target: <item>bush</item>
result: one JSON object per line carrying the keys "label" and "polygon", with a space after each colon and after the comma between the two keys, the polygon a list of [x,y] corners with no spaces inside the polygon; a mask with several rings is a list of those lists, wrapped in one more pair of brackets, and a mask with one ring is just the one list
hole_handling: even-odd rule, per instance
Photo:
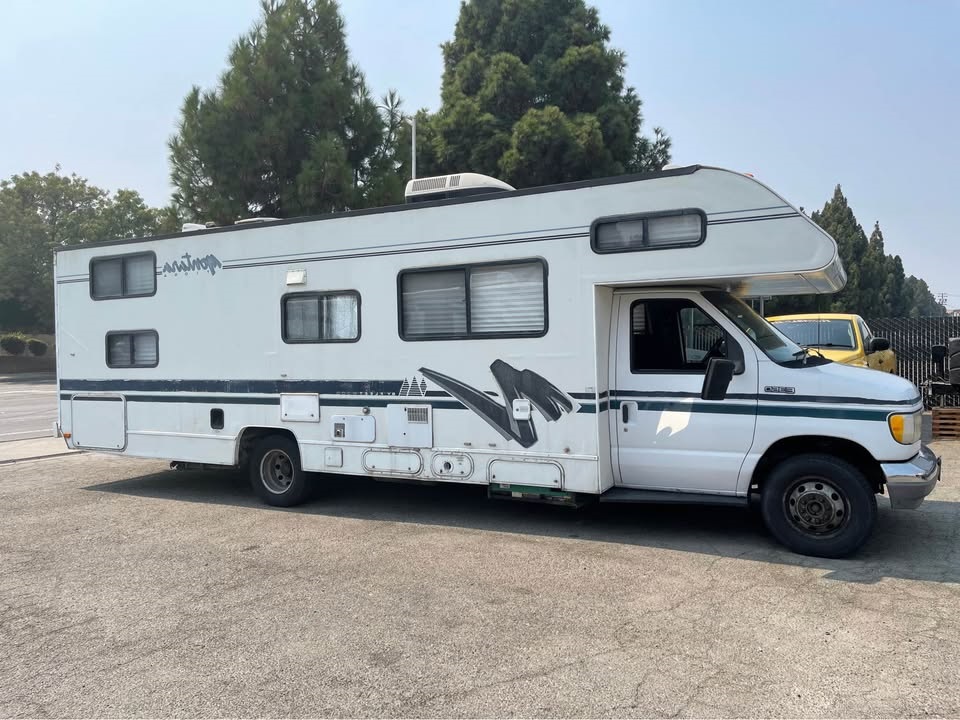
{"label": "bush", "polygon": [[21,355],[24,353],[26,346],[26,342],[21,336],[11,334],[9,335],[0,336],[0,348],[12,355]]}
{"label": "bush", "polygon": [[31,354],[36,357],[40,357],[46,354],[48,347],[47,343],[32,338],[27,341],[27,346]]}

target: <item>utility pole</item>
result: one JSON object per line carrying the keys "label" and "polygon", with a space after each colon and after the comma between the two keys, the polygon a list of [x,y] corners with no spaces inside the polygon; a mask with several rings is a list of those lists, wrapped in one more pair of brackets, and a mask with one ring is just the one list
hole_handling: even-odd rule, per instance
{"label": "utility pole", "polygon": [[937,294],[937,302],[942,306],[946,307],[948,298],[948,294],[942,292]]}
{"label": "utility pole", "polygon": [[412,179],[416,179],[417,175],[416,166],[416,117],[407,118],[407,122],[411,127],[412,131],[411,154],[411,167]]}

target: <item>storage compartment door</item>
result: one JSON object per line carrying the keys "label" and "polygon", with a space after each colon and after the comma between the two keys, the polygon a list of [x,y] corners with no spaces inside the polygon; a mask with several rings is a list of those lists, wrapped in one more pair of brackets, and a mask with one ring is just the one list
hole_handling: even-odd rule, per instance
{"label": "storage compartment door", "polygon": [[71,400],[72,424],[72,441],[74,447],[88,449],[121,450],[125,448],[126,438],[125,399],[120,395],[74,395]]}

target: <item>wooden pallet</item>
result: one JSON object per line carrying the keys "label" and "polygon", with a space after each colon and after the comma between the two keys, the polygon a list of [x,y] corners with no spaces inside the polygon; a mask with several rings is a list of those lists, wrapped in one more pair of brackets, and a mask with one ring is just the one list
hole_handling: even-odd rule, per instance
{"label": "wooden pallet", "polygon": [[936,439],[960,439],[960,408],[952,408],[938,407],[933,409],[933,437]]}

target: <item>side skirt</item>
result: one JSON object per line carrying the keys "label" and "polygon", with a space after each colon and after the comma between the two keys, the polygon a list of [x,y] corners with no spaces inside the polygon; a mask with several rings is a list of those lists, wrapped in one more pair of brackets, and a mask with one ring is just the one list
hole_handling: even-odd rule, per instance
{"label": "side skirt", "polygon": [[735,507],[748,507],[749,501],[748,497],[742,497],[726,495],[714,495],[698,493],[664,491],[618,487],[614,487],[599,496],[599,502],[604,503],[636,503],[659,504],[705,505]]}

